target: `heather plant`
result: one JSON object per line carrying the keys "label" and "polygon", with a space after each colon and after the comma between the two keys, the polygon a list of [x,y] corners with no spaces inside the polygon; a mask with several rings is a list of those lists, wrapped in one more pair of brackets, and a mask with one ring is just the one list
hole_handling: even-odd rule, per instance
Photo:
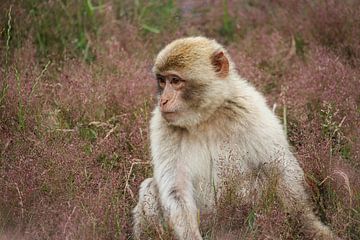
{"label": "heather plant", "polygon": [[[343,239],[360,239],[360,131],[359,30],[360,7],[358,1],[227,1],[219,0],[208,2],[184,1],[39,1],[27,0],[19,2],[3,0],[0,4],[0,196],[0,239],[131,239],[131,210],[136,203],[138,187],[142,180],[152,175],[149,152],[148,125],[154,102],[155,83],[151,71],[153,57],[162,45],[178,37],[189,35],[206,35],[226,44],[241,76],[247,79],[266,95],[269,104],[286,126],[288,138],[305,172],[309,192],[318,215]],[[289,219],[273,190],[276,185],[275,178],[255,201],[235,201],[231,189],[219,199],[217,216],[204,216],[208,221],[201,221],[204,238],[241,239],[304,239],[298,219]],[[165,225],[162,230],[148,233],[149,239],[172,239],[171,230]]]}

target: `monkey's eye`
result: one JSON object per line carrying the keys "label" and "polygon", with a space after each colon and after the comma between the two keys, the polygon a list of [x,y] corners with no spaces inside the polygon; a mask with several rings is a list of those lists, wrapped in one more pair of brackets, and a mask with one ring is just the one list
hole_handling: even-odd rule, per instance
{"label": "monkey's eye", "polygon": [[158,75],[157,78],[158,83],[161,88],[164,88],[166,84],[166,80],[165,77]]}
{"label": "monkey's eye", "polygon": [[181,85],[182,81],[179,77],[173,76],[170,78],[170,83],[175,86],[177,86]]}

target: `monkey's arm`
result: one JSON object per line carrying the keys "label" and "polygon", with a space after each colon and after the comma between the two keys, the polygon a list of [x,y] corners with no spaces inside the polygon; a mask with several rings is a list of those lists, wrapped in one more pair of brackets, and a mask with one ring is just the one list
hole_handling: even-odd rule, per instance
{"label": "monkey's arm", "polygon": [[165,217],[169,219],[170,226],[175,232],[179,239],[200,240],[202,239],[199,230],[197,215],[198,212],[193,193],[193,186],[190,178],[186,173],[186,167],[171,161],[168,161],[155,167],[154,175],[157,181],[159,189],[160,200],[164,211]]}

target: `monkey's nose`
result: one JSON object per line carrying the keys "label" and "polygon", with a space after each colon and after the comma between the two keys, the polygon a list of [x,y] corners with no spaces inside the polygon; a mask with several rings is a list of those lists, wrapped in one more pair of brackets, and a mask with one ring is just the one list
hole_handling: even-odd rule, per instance
{"label": "monkey's nose", "polygon": [[166,99],[161,99],[160,103],[160,107],[161,106],[167,105],[165,104],[170,100]]}

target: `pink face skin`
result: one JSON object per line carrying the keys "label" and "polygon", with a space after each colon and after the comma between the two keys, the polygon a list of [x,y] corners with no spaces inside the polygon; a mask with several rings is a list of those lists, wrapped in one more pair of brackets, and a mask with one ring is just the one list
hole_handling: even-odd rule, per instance
{"label": "pink face skin", "polygon": [[159,100],[159,104],[162,115],[168,122],[173,122],[178,118],[182,104],[183,104],[180,96],[185,86],[185,81],[175,74],[172,73],[168,74],[163,75],[157,74],[158,85],[162,93]]}

